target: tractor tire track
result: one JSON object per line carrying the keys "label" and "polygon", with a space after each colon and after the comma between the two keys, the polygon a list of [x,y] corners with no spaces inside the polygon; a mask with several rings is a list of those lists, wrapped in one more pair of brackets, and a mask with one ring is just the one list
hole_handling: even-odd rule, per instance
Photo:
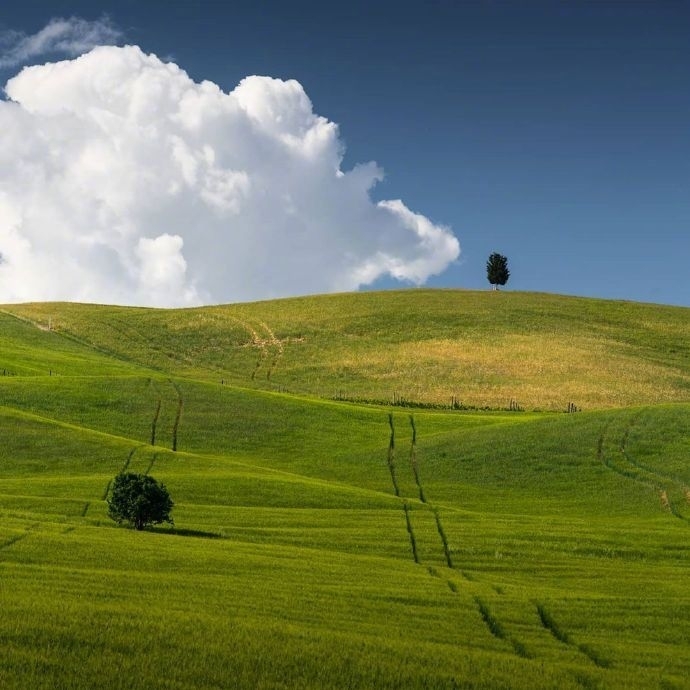
{"label": "tractor tire track", "polygon": [[184,404],[182,394],[179,385],[171,380],[170,382],[176,391],[178,397],[178,401],[175,420],[173,425],[172,434],[172,451],[176,452],[178,448],[178,432]]}
{"label": "tractor tire track", "polygon": [[434,508],[433,512],[435,519],[437,530],[441,539],[443,547],[444,554],[448,568],[453,568],[453,564],[447,539],[446,535],[441,523],[439,514],[438,509]]}
{"label": "tractor tire track", "polygon": [[690,490],[684,484],[682,479],[666,475],[651,467],[635,459],[628,451],[628,446],[629,434],[635,424],[643,414],[644,410],[632,421],[626,430],[622,441],[620,450],[624,458],[631,466],[650,477],[657,484],[657,488],[662,506],[670,512],[677,518],[688,522],[688,518],[680,513],[674,501],[672,501],[669,495],[669,485],[677,487],[684,498],[690,504]]}
{"label": "tractor tire track", "polygon": [[396,476],[395,463],[395,431],[392,412],[388,417],[390,429],[390,435],[387,459],[387,463],[391,477],[395,495],[396,497],[400,497],[400,492]]}
{"label": "tractor tire track", "polygon": [[[410,458],[410,462],[422,510],[433,513],[437,531],[442,545],[445,562],[448,568],[456,572],[452,559],[451,552],[446,533],[442,524],[439,510],[427,501],[420,476],[417,455],[417,430],[413,415],[409,416],[412,432]],[[517,656],[527,659],[533,657],[519,640],[505,633],[503,628],[484,602],[479,596],[475,596],[474,600],[481,618],[493,636],[509,644]],[[388,420],[390,429],[390,436],[388,452],[388,465],[396,496],[400,496],[399,486],[396,478],[394,457],[395,453],[395,431],[393,415],[389,414]],[[412,511],[407,498],[403,498],[403,507],[408,535],[413,558],[416,564],[421,564],[416,537],[411,519]],[[457,596],[461,594],[458,585],[453,578],[445,578],[450,596]],[[440,574],[435,567],[429,566],[428,571],[430,577],[439,578]],[[460,575],[469,582],[473,581],[472,577],[462,571]]]}
{"label": "tractor tire track", "polygon": [[130,451],[124,464],[121,470],[120,469],[120,474],[124,474],[128,469],[131,462],[133,456],[136,451],[140,446],[137,446]]}
{"label": "tractor tire track", "polygon": [[148,475],[151,471],[158,456],[158,453],[154,453],[144,473],[146,475]]}
{"label": "tractor tire track", "polygon": [[150,445],[155,447],[156,439],[157,425],[159,420],[162,406],[162,395],[158,387],[152,379],[151,382],[151,386],[155,391],[158,397],[156,407],[152,421],[151,426],[151,430]]}
{"label": "tractor tire track", "polygon": [[[389,443],[387,457],[387,461],[392,483],[396,497],[400,497],[400,492],[396,477],[395,464],[395,428],[392,414],[389,414],[388,420],[390,431]],[[417,547],[417,543],[414,531],[410,517],[410,509],[407,501],[403,500],[403,509],[405,517],[407,531],[413,558],[416,564],[420,563]]]}
{"label": "tractor tire track", "polygon": [[[442,523],[440,513],[438,508],[429,503],[425,494],[420,475],[417,458],[417,430],[413,415],[410,415],[410,422],[412,429],[410,460],[421,503],[433,513],[437,530],[441,543],[446,564],[448,568],[455,571],[448,539]],[[486,604],[479,596],[475,596],[474,600],[481,618],[493,636],[510,644],[515,654],[522,658],[528,659],[533,657],[519,640],[505,632],[499,621],[492,613]],[[459,593],[458,586],[454,580],[449,578],[447,584],[450,592],[455,596]],[[473,582],[474,578],[464,571],[460,571],[460,575],[468,582]],[[430,570],[431,575],[436,575],[435,571]]]}
{"label": "tractor tire track", "polygon": [[537,614],[544,629],[550,632],[554,638],[563,644],[568,646],[584,655],[599,668],[610,668],[611,664],[608,660],[602,657],[598,652],[587,645],[574,642],[570,637],[556,622],[544,606],[540,603],[536,603]]}
{"label": "tractor tire track", "polygon": [[406,501],[402,503],[405,515],[407,530],[411,546],[412,553],[413,557],[415,563],[419,564],[420,562],[417,549],[417,545],[415,536],[411,522],[410,517],[410,512],[409,507]]}
{"label": "tractor tire track", "polygon": [[[410,414],[409,419],[412,431],[410,454],[410,464],[420,501],[426,509],[431,511],[434,517],[436,528],[440,538],[446,565],[452,569],[453,564],[447,537],[442,525],[438,510],[427,501],[421,480],[417,456],[417,431],[414,416]],[[388,419],[390,428],[390,436],[388,454],[388,465],[396,497],[400,497],[400,491],[396,473],[395,460],[395,430],[392,412],[389,413]],[[414,540],[413,549],[415,562],[420,562],[416,541],[413,530],[409,507],[405,501],[405,513],[407,526],[411,541]]]}
{"label": "tractor tire track", "polygon": [[474,600],[483,621],[489,631],[495,638],[511,644],[516,655],[522,658],[532,658],[522,643],[507,634],[499,622],[492,613],[484,601],[479,596],[475,596]]}
{"label": "tractor tire track", "polygon": [[38,523],[35,523],[26,528],[23,532],[7,539],[4,542],[0,543],[0,550],[4,550],[10,547],[29,536],[32,531],[37,527],[38,527]]}
{"label": "tractor tire track", "polygon": [[418,489],[420,501],[426,504],[426,500],[420,478],[417,460],[416,445],[416,428],[413,414],[410,416],[410,422],[412,430],[412,436],[410,456],[410,461],[416,485]]}
{"label": "tractor tire track", "polygon": [[4,550],[10,547],[28,536],[30,530],[26,530],[23,534],[16,535],[1,543],[0,544],[0,550]]}
{"label": "tractor tire track", "polygon": [[[49,327],[36,321],[4,309],[3,308],[0,312],[33,326],[40,330],[53,333],[59,337],[81,345],[119,361],[141,365],[136,360],[127,357],[118,352],[114,351],[84,337],[80,337],[71,332],[55,319]],[[116,337],[121,337],[122,333],[106,322],[101,322],[101,325],[116,331]]]}
{"label": "tractor tire track", "polygon": [[162,404],[162,400],[160,397],[157,402],[157,406],[154,415],[151,426],[151,432],[150,445],[155,447],[156,441],[156,433],[157,425],[161,410]]}
{"label": "tractor tire track", "polygon": [[421,480],[418,464],[417,455],[417,431],[413,415],[410,415],[410,422],[412,429],[412,434],[410,460],[415,480],[419,493],[419,500],[430,508],[434,516],[437,531],[440,538],[444,556],[447,566],[452,569],[454,568],[447,536],[442,524],[438,508],[428,503]]}
{"label": "tractor tire track", "polygon": [[685,487],[680,482],[658,472],[635,460],[628,451],[628,444],[631,431],[638,422],[644,411],[644,409],[630,418],[618,446],[619,456],[625,463],[622,467],[614,461],[605,453],[604,448],[605,438],[609,424],[603,429],[598,442],[597,457],[608,468],[621,476],[631,480],[654,491],[658,496],[662,507],[674,517],[688,523],[689,519],[679,512],[678,508],[669,496],[669,485],[677,484],[682,493]]}
{"label": "tractor tire track", "polygon": [[[138,449],[143,447],[143,445],[139,445],[131,449],[123,465],[118,474],[124,474],[128,469],[130,465],[132,459],[135,453]],[[101,499],[102,501],[106,501],[108,497],[112,484],[112,479],[108,481],[104,494]]]}

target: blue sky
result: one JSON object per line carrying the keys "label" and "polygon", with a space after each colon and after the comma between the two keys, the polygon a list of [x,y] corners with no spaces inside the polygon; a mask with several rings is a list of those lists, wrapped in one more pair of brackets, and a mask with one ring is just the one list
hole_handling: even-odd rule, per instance
{"label": "blue sky", "polygon": [[[385,179],[370,191],[374,200],[401,198],[408,208],[452,229],[461,244],[461,257],[427,285],[486,289],[485,260],[493,250],[507,255],[512,273],[508,288],[635,300],[690,306],[690,289],[686,268],[690,239],[690,4],[683,2],[588,2],[557,0],[546,2],[351,2],[345,3],[289,2],[37,2],[29,0],[0,9],[0,30],[35,34],[53,17],[80,17],[92,22],[106,14],[121,33],[120,43],[130,43],[180,65],[196,82],[207,78],[230,92],[245,75],[263,75],[300,81],[316,112],[337,124],[347,149],[342,168],[374,159],[385,171]],[[0,68],[3,84],[21,66]],[[65,56],[47,55],[27,60],[31,64]],[[389,278],[377,278],[377,288],[396,284]]]}

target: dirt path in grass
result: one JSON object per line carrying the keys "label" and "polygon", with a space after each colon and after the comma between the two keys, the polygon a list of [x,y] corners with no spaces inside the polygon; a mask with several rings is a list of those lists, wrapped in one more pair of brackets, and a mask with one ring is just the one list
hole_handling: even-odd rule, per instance
{"label": "dirt path in grass", "polygon": [[270,360],[265,378],[269,381],[280,359],[284,353],[284,348],[283,344],[276,336],[270,327],[264,321],[259,321],[260,326],[265,330],[269,339],[264,341],[265,346],[271,348]]}
{"label": "dirt path in grass", "polygon": [[[280,359],[284,353],[284,344],[275,334],[268,324],[263,321],[256,321],[256,328],[251,322],[235,317],[229,317],[249,334],[250,341],[245,345],[257,349],[258,356],[250,376],[253,381],[260,375],[265,375],[266,380],[270,380]],[[263,336],[260,331],[264,332]]]}

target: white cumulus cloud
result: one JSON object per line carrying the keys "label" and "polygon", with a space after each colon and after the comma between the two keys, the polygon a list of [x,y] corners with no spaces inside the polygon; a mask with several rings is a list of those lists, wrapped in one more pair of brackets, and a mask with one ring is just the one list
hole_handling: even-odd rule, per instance
{"label": "white cumulus cloud", "polygon": [[385,275],[418,285],[444,270],[461,252],[452,231],[407,208],[401,200],[373,203],[370,192],[383,173],[373,162],[342,171],[343,146],[336,124],[314,113],[311,102],[298,81],[250,76],[228,94],[211,82],[194,83],[176,64],[166,63],[134,46],[102,47],[70,60],[25,68],[5,85],[8,98],[0,106],[0,302],[64,300],[168,306],[237,301],[300,294],[356,289]]}
{"label": "white cumulus cloud", "polygon": [[36,33],[31,35],[16,31],[8,31],[0,32],[0,67],[9,67],[22,64],[38,56],[49,54],[76,56],[97,46],[117,43],[122,37],[122,32],[105,16],[93,21],[77,17],[63,18],[53,18],[46,26]]}

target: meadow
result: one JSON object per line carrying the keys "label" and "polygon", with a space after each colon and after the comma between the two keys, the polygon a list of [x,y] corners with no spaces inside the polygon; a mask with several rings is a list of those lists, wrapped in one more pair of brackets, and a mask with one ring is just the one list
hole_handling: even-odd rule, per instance
{"label": "meadow", "polygon": [[[532,294],[413,290],[306,298],[183,310],[157,310],[70,304],[5,305],[0,317],[0,688],[690,688],[690,366],[688,309]],[[166,484],[175,502],[174,525],[136,532],[109,521],[106,501],[113,476],[123,470],[149,473]]]}

